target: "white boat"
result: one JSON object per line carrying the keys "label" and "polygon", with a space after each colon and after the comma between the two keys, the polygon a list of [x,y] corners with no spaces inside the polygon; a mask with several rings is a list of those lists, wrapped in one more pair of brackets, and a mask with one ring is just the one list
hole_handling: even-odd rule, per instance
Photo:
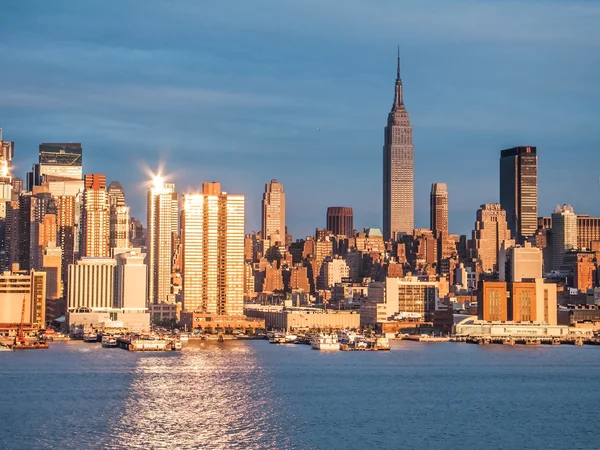
{"label": "white boat", "polygon": [[181,333],[178,335],[179,341],[184,342],[188,342],[189,340],[189,335],[186,333]]}
{"label": "white boat", "polygon": [[177,340],[172,342],[172,350],[176,350],[177,351],[182,350],[182,342]]}
{"label": "white boat", "polygon": [[291,334],[287,334],[284,336],[285,342],[286,343],[294,343],[297,339],[298,338],[297,335]]}
{"label": "white boat", "polygon": [[338,332],[338,341],[341,343],[349,344],[353,344],[354,343],[356,339],[360,337],[358,334],[353,331],[347,330],[342,330]]}
{"label": "white boat", "polygon": [[323,350],[332,351],[339,350],[340,348],[337,335],[332,334],[330,335],[323,334],[319,334],[314,336],[311,340],[311,348],[318,350]]}
{"label": "white boat", "polygon": [[0,352],[3,351],[13,351],[13,349],[9,346],[5,344],[1,343],[0,344]]}
{"label": "white boat", "polygon": [[268,338],[269,342],[275,344],[281,344],[286,343],[286,335],[283,333],[269,333]]}
{"label": "white boat", "polygon": [[98,334],[95,332],[87,332],[89,333],[84,333],[83,337],[83,341],[88,343],[97,342],[98,340]]}
{"label": "white boat", "polygon": [[117,340],[115,336],[106,335],[102,337],[101,346],[107,348],[113,348],[117,346]]}
{"label": "white boat", "polygon": [[374,349],[377,350],[390,350],[391,348],[390,343],[388,338],[384,337],[379,337],[375,339]]}

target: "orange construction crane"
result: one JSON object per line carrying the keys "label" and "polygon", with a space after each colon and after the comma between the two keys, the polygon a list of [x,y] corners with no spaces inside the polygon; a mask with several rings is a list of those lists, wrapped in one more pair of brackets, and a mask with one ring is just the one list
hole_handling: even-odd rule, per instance
{"label": "orange construction crane", "polygon": [[24,295],[22,305],[21,321],[19,326],[17,335],[15,338],[15,344],[26,344],[26,342],[24,334],[24,330],[25,310],[25,306],[26,300]]}

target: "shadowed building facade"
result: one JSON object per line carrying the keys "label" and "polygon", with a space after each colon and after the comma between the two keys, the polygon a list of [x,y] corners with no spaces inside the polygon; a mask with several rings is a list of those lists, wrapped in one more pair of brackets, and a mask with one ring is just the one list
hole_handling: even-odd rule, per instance
{"label": "shadowed building facade", "polygon": [[500,167],[500,205],[506,212],[508,226],[514,239],[521,243],[528,238],[535,235],[537,228],[538,202],[538,163],[536,147],[525,146],[501,150]]}
{"label": "shadowed building facade", "polygon": [[344,236],[351,238],[353,234],[353,210],[349,207],[328,207],[326,220],[327,224],[327,230],[331,232],[335,236]]}
{"label": "shadowed building facade", "polygon": [[414,225],[414,148],[409,115],[403,101],[403,90],[400,75],[400,58],[398,53],[397,76],[395,86],[395,96],[393,104],[384,133],[383,162],[383,233],[385,241],[391,239],[396,240],[400,235],[413,233]]}
{"label": "shadowed building facade", "polygon": [[442,233],[448,233],[448,193],[446,183],[433,183],[431,188],[430,197],[430,228],[435,234]]}

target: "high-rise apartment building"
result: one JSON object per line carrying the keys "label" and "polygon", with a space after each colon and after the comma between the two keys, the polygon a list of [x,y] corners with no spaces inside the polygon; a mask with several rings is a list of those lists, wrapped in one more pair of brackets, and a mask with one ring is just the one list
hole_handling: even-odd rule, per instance
{"label": "high-rise apartment building", "polygon": [[84,181],[84,187],[82,211],[82,220],[80,248],[81,256],[90,257],[106,257],[110,255],[109,239],[110,235],[110,210],[106,188],[106,176],[103,174],[86,174]]}
{"label": "high-rise apartment building", "polygon": [[155,177],[147,195],[147,216],[148,286],[147,290],[150,303],[161,303],[171,301],[171,276],[173,264],[174,243],[178,235],[178,199],[174,184],[167,183],[160,177]]}
{"label": "high-rise apartment building", "polygon": [[510,241],[511,236],[506,221],[506,213],[499,204],[483,204],[477,212],[475,227],[472,233],[471,250],[471,256],[480,260],[483,271],[493,271],[497,270],[498,253],[503,242]]}
{"label": "high-rise apartment building", "polygon": [[448,233],[448,193],[446,183],[433,183],[431,188],[430,197],[430,228],[436,235],[439,233]]}
{"label": "high-rise apartment building", "polygon": [[224,315],[243,315],[244,281],[244,196],[221,192],[220,183],[203,183],[203,194],[185,195],[183,199],[182,224],[183,298],[185,311]]}
{"label": "high-rise apartment building", "polygon": [[25,324],[30,324],[35,327],[45,327],[46,276],[46,272],[32,272],[14,270],[0,273],[0,323],[15,325],[20,323],[23,307],[23,303],[25,303]]}
{"label": "high-rise apartment building", "polygon": [[145,256],[138,251],[133,250],[116,255],[115,282],[115,307],[126,309],[145,310],[147,307],[147,296],[146,292],[147,280],[147,268],[144,261]]}
{"label": "high-rise apartment building", "polygon": [[32,190],[32,186],[39,186],[44,182],[53,181],[80,180],[83,178],[82,165],[82,148],[80,143],[43,143],[39,145],[39,163],[33,166],[33,171],[28,177],[28,190]]}
{"label": "high-rise apartment building", "polygon": [[50,242],[44,249],[44,253],[42,259],[42,269],[46,274],[46,291],[47,299],[51,299],[53,300],[61,298],[63,294],[63,285],[61,279],[62,249],[56,246],[55,242]]}
{"label": "high-rise apartment building", "polygon": [[130,208],[126,205],[124,193],[123,189],[119,182],[114,181],[107,187],[108,198],[110,210],[110,249],[124,249],[130,247],[130,241],[129,237],[130,229]]}
{"label": "high-rise apartment building", "polygon": [[576,249],[578,245],[578,238],[577,219],[572,206],[565,204],[561,206],[557,206],[552,216],[551,248],[552,254],[552,270],[560,270],[564,262],[565,253],[570,250]]}
{"label": "high-rise apartment building", "polygon": [[115,271],[116,261],[110,258],[92,257],[84,257],[75,264],[69,265],[69,277],[67,301],[67,306],[69,311],[75,311],[80,308],[86,308],[100,310],[111,308],[115,306],[114,298],[115,294]]}
{"label": "high-rise apartment building", "polygon": [[11,176],[11,163],[14,151],[14,146],[12,142],[2,141],[2,130],[0,127],[0,271],[8,270],[10,266],[10,256],[11,250],[9,247],[11,240],[9,235],[7,235],[7,226],[10,231],[10,227],[7,223],[10,219],[9,214],[13,188]]}
{"label": "high-rise apartment building", "polygon": [[286,196],[284,190],[284,185],[274,178],[271,182],[266,184],[262,202],[262,238],[269,241],[273,246],[276,242],[285,243],[286,225]]}
{"label": "high-rise apartment building", "polygon": [[500,202],[502,209],[506,210],[508,226],[515,240],[521,243],[526,239],[535,235],[537,228],[538,200],[538,163],[536,147],[525,146],[501,150],[500,167]]}
{"label": "high-rise apartment building", "polygon": [[504,282],[519,282],[527,280],[542,278],[543,258],[542,252],[539,248],[532,246],[529,242],[525,242],[523,246],[513,246],[505,247],[506,243],[501,246],[498,263],[499,269],[499,281]]}
{"label": "high-rise apartment building", "polygon": [[396,77],[394,103],[388,116],[388,120],[384,135],[383,160],[383,224],[384,238],[396,240],[400,235],[413,233],[414,225],[414,148],[409,115],[404,104],[402,82],[400,76],[400,58],[398,53],[397,79]]}
{"label": "high-rise apartment building", "polygon": [[[600,241],[600,217],[590,217],[589,215],[581,214],[577,214],[577,248],[581,250],[586,249],[590,249],[592,246],[592,241]],[[538,217],[538,228],[544,229],[552,229],[552,218],[547,216]]]}
{"label": "high-rise apartment building", "polygon": [[328,207],[326,220],[327,228],[334,236],[345,236],[352,239],[353,233],[353,210],[349,207]]}

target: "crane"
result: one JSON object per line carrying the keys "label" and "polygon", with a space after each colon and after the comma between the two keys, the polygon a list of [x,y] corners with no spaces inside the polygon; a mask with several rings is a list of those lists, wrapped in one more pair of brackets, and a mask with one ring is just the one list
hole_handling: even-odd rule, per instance
{"label": "crane", "polygon": [[16,335],[14,343],[15,345],[19,344],[23,345],[27,343],[26,342],[23,329],[24,328],[25,312],[25,306],[26,300],[24,295],[23,297],[22,308],[21,317],[21,321],[19,326],[17,335]]}

